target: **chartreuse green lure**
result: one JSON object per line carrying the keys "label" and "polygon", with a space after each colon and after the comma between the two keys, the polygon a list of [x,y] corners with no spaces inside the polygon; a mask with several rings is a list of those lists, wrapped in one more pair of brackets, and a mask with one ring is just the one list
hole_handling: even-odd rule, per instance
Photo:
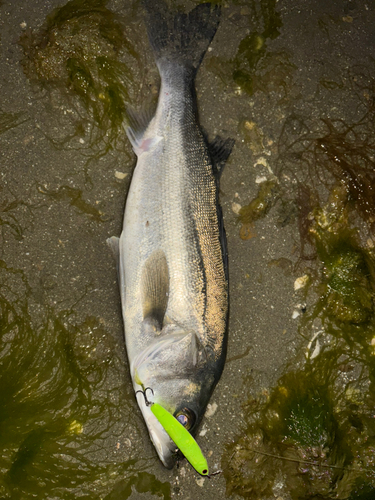
{"label": "chartreuse green lure", "polygon": [[202,452],[199,446],[193,437],[189,432],[173,415],[160,405],[156,403],[151,403],[150,405],[152,413],[158,420],[169,436],[190,463],[198,473],[204,476],[208,476],[208,466],[207,461]]}

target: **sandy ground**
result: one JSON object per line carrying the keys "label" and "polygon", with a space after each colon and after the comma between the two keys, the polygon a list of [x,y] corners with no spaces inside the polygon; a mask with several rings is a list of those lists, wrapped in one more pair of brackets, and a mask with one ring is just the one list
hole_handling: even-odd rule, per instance
{"label": "sandy ground", "polygon": [[[277,206],[255,223],[253,237],[241,240],[236,211],[257,196],[260,177],[271,178],[280,171],[280,138],[284,127],[294,117],[312,129],[325,117],[352,122],[361,116],[361,99],[350,84],[354,74],[373,75],[375,51],[375,9],[371,1],[280,0],[275,6],[282,19],[279,37],[265,40],[269,61],[257,68],[259,88],[251,96],[237,89],[227,65],[236,55],[240,41],[253,29],[263,25],[258,2],[228,3],[223,9],[221,25],[199,73],[197,83],[201,122],[211,138],[218,134],[236,139],[235,147],[222,177],[221,196],[229,248],[230,312],[228,358],[222,378],[214,394],[198,440],[209,460],[211,470],[218,470],[227,445],[243,433],[246,409],[243,405],[249,398],[274,385],[288,364],[295,364],[308,343],[298,333],[298,317],[293,319],[293,311],[299,311],[299,298],[294,291],[294,281],[303,272],[296,266],[300,242],[297,220],[282,226]],[[62,142],[70,133],[69,102],[57,93],[30,83],[20,64],[24,52],[17,42],[26,29],[37,29],[53,9],[61,5],[59,0],[5,1],[0,6],[0,65],[1,109],[3,113],[21,114],[17,126],[1,132],[0,206],[7,206],[16,199],[17,204],[2,215],[2,220],[17,221],[21,238],[6,223],[1,226],[0,257],[8,269],[21,269],[28,282],[27,292],[21,283],[12,282],[12,292],[6,292],[8,300],[27,298],[31,315],[37,323],[48,311],[71,311],[70,322],[77,325],[89,317],[95,317],[102,329],[96,360],[98,364],[112,361],[110,372],[97,395],[113,393],[117,408],[99,445],[90,449],[90,460],[108,464],[134,460],[123,479],[119,476],[97,496],[96,487],[85,484],[87,498],[157,498],[212,499],[225,498],[226,482],[222,474],[209,480],[201,478],[185,463],[172,471],[165,470],[156,457],[133,398],[123,340],[115,265],[106,245],[106,238],[120,233],[126,193],[135,158],[127,141],[124,151],[112,150],[87,164],[90,153],[85,136]],[[141,53],[142,88],[156,83],[156,73],[147,43],[141,13],[117,0],[108,3],[108,8],[124,16],[138,36],[136,44]],[[75,498],[74,488],[55,490],[49,485],[49,493],[38,498]],[[140,106],[142,97],[136,82],[131,91],[135,107]],[[246,126],[258,131],[259,143],[246,133]],[[150,483],[135,480],[139,471]],[[290,172],[292,191],[294,174],[298,179],[299,172]],[[253,9],[260,17],[251,21]],[[126,488],[131,478],[131,495]],[[105,431],[106,422],[99,423]],[[118,172],[128,175],[121,179]]]}

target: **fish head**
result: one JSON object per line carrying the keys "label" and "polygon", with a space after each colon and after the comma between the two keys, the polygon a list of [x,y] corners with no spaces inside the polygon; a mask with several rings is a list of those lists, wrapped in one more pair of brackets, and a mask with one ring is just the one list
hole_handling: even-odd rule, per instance
{"label": "fish head", "polygon": [[184,330],[173,325],[165,326],[161,333],[134,361],[131,368],[135,390],[145,393],[137,393],[137,400],[141,410],[151,438],[160,459],[167,468],[172,468],[175,462],[177,446],[170,438],[164,428],[152,413],[150,403],[158,403],[175,416],[190,433],[194,435],[205,412],[207,404],[217,381],[215,374],[215,365],[212,358],[201,344],[197,336],[194,332]]}

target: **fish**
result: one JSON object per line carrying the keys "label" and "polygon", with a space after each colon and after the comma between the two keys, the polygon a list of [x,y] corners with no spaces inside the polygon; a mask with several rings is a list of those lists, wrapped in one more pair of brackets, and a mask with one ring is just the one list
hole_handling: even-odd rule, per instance
{"label": "fish", "polygon": [[126,200],[121,238],[112,237],[109,243],[117,257],[119,281],[127,356],[137,401],[158,456],[166,468],[172,468],[176,460],[176,446],[154,415],[146,399],[139,392],[149,388],[148,397],[171,413],[195,437],[211,396],[224,368],[227,347],[228,325],[228,262],[226,238],[219,198],[220,176],[235,141],[217,137],[210,143],[200,126],[194,80],[198,69],[219,25],[220,7],[207,3],[198,5],[188,13],[170,11],[163,0],[145,0],[143,4],[148,35],[160,76],[161,84],[155,113],[129,111],[127,134],[137,158]]}

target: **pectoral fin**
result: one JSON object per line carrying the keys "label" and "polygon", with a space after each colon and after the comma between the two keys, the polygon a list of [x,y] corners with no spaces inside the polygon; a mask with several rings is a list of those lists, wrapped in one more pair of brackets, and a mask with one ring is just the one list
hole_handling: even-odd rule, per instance
{"label": "pectoral fin", "polygon": [[167,261],[164,252],[161,250],[155,250],[147,260],[143,268],[141,285],[142,291],[142,297],[143,315],[144,319],[150,319],[156,322],[161,330],[168,302],[169,284],[169,275]]}

